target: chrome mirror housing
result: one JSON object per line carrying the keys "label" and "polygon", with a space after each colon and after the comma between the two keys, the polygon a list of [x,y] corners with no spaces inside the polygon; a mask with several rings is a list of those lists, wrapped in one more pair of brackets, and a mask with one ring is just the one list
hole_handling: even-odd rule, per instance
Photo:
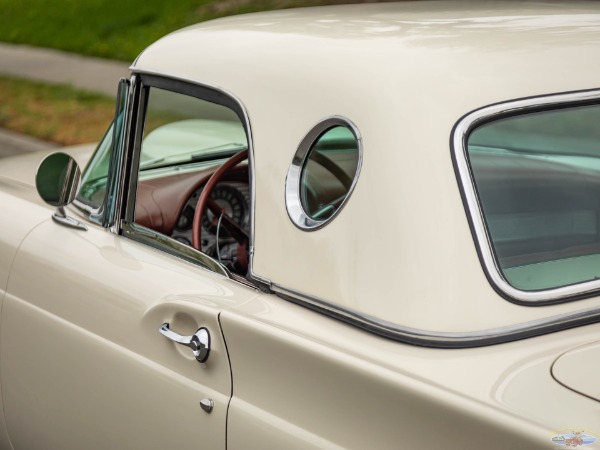
{"label": "chrome mirror housing", "polygon": [[74,200],[78,190],[81,178],[81,171],[76,161],[70,156],[64,153],[58,152],[47,156],[41,163],[36,174],[36,187],[39,195],[46,203],[57,208],[52,217],[57,222],[66,226],[79,229],[87,230],[86,226],[80,222],[66,215],[64,208]]}

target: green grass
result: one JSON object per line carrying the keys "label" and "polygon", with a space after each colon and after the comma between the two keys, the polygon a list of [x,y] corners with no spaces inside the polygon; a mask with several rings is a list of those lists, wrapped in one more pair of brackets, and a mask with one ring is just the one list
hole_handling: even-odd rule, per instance
{"label": "green grass", "polygon": [[98,141],[106,130],[114,114],[115,106],[114,99],[91,93],[74,89],[68,86],[60,85],[48,85],[24,80],[5,77],[0,77],[0,128],[5,128],[64,145],[68,145]]}
{"label": "green grass", "polygon": [[132,61],[144,47],[161,36],[179,27],[190,23],[195,10],[204,2],[196,0],[118,0],[3,0],[3,5],[0,11],[0,41],[56,48],[89,55]]}
{"label": "green grass", "polygon": [[2,0],[0,10],[0,41],[60,49],[93,56],[131,61],[148,45],[167,33],[188,25],[214,18],[235,14],[292,7],[342,3],[361,3],[369,0],[147,0]]}
{"label": "green grass", "polygon": [[[76,89],[67,85],[52,85],[16,78],[0,76],[0,128],[4,128],[63,145],[72,145],[99,141],[111,122],[115,112],[115,97],[109,97]],[[148,117],[147,129],[154,129],[164,124],[186,118],[173,114],[163,113],[159,117]]]}

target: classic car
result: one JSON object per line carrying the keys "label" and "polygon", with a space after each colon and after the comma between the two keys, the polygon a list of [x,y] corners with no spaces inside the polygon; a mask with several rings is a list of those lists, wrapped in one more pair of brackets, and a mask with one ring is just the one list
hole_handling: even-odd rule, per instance
{"label": "classic car", "polygon": [[596,2],[403,2],[278,11],[217,20],[169,34],[146,49],[131,66],[131,78],[119,82],[115,118],[97,148],[74,147],[52,155],[34,153],[0,161],[0,287],[1,291],[0,356],[0,449],[29,449],[550,449],[579,435],[583,447],[599,446],[600,294],[600,7]]}

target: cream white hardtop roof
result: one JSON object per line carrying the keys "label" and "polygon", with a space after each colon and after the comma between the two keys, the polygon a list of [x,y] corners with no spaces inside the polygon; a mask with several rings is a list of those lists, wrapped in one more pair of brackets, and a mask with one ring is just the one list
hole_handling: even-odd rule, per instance
{"label": "cream white hardtop roof", "polygon": [[[600,305],[598,298],[534,308],[513,304],[501,298],[488,283],[477,255],[453,167],[449,142],[455,123],[468,112],[493,103],[519,98],[600,87],[600,3],[450,2],[445,1],[358,5],[289,10],[232,17],[190,27],[165,37],[145,50],[131,68],[135,71],[161,74],[220,88],[236,97],[247,110],[254,144],[256,197],[254,273],[274,283],[369,317],[410,328],[440,332],[462,332],[486,330],[547,318]],[[301,140],[318,121],[334,115],[345,116],[356,124],[363,138],[364,156],[360,177],[351,198],[336,219],[322,229],[308,233],[295,227],[287,216],[284,195],[286,173]]]}

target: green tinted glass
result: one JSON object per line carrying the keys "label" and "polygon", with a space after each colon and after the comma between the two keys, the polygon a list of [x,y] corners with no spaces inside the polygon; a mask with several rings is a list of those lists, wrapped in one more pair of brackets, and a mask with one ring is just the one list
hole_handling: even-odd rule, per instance
{"label": "green tinted glass", "polygon": [[96,150],[86,169],[82,178],[81,187],[77,199],[87,205],[94,209],[98,209],[103,203],[106,193],[106,188],[109,164],[110,157],[113,145],[113,126],[112,123]]}
{"label": "green tinted glass", "polygon": [[303,209],[310,218],[321,221],[328,219],[336,212],[348,195],[357,171],[359,160],[359,148],[357,140],[351,130],[343,126],[336,126],[326,131],[316,140],[308,154],[301,174],[300,187],[300,198]]}
{"label": "green tinted glass", "polygon": [[81,187],[76,200],[85,205],[94,213],[89,217],[102,222],[110,220],[113,214],[114,201],[117,189],[117,183],[120,176],[119,152],[114,150],[122,148],[125,134],[127,103],[129,91],[129,80],[121,79],[119,83],[116,105],[115,117],[83,173]]}
{"label": "green tinted glass", "polygon": [[188,163],[229,157],[248,147],[245,130],[236,113],[227,107],[198,98],[158,88],[150,88],[149,92],[144,127],[144,133],[140,158],[140,167],[142,171]]}
{"label": "green tinted glass", "polygon": [[468,139],[468,156],[487,228],[498,265],[505,279],[516,288],[527,291],[545,290],[600,278],[600,106],[594,105],[542,112],[510,117],[483,125],[471,133]]}

